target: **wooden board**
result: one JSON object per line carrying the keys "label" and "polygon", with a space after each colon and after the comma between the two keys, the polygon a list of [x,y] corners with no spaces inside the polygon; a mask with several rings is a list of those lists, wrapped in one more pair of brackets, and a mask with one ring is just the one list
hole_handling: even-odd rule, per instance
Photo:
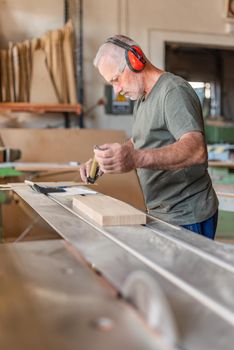
{"label": "wooden board", "polygon": [[[58,129],[43,129],[1,128],[0,132],[0,136],[2,140],[2,145],[11,148],[19,148],[22,152],[20,162],[68,162],[72,161],[85,162],[93,156],[93,148],[95,144],[100,145],[115,142],[123,143],[126,138],[124,131],[116,130],[79,129],[78,128],[68,129],[56,128]],[[97,191],[109,196],[114,197],[122,201],[126,202],[139,209],[145,210],[143,194],[135,171],[122,174],[107,174],[102,176],[97,183]],[[43,174],[43,180],[39,177],[36,181],[81,181],[79,171],[74,171],[70,170],[65,172],[53,171],[47,175]]]}
{"label": "wooden board", "polygon": [[14,83],[15,97],[15,101],[20,101],[20,75],[19,52],[19,48],[16,46],[18,45],[13,45],[12,50],[12,63],[13,69]]}
{"label": "wooden board", "polygon": [[75,72],[74,57],[74,32],[71,20],[65,25],[63,32],[64,33],[63,40],[63,49],[65,70],[65,74],[67,82],[68,96],[68,101],[71,103],[77,103],[76,84]]}
{"label": "wooden board", "polygon": [[64,129],[60,128],[54,129],[13,129],[13,128],[0,129],[0,135],[4,146],[10,148],[19,148],[22,152],[21,162],[60,162],[77,161],[82,162],[86,161],[93,156],[93,148],[95,144],[101,145],[101,144],[113,142],[118,142],[122,143],[126,138],[124,131],[106,130],[84,129],[72,128],[74,129]]}
{"label": "wooden board", "polygon": [[94,195],[78,195],[73,198],[73,208],[84,214],[86,216],[90,218],[98,224],[102,226],[123,225],[127,225],[146,224],[146,215],[142,212],[138,210],[126,203],[105,195],[101,194]]}

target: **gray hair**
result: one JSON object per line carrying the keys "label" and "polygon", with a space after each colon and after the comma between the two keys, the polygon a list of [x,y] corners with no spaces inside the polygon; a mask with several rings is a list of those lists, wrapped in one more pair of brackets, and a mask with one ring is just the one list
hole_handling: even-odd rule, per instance
{"label": "gray hair", "polygon": [[[117,64],[120,72],[123,70],[126,64],[125,55],[125,50],[121,47],[109,42],[106,42],[102,45],[101,45],[94,59],[93,63],[96,68],[98,68],[101,58],[105,56],[108,56],[114,60]],[[113,39],[117,39],[131,46],[133,45],[137,45],[135,41],[134,41],[130,38],[123,35],[116,35],[111,38]]]}

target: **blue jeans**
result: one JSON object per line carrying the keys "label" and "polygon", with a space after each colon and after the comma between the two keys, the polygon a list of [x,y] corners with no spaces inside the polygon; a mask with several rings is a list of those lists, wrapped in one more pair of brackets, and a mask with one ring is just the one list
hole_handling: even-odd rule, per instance
{"label": "blue jeans", "polygon": [[182,227],[183,227],[198,234],[202,235],[208,238],[213,239],[215,238],[215,234],[217,225],[218,217],[218,209],[215,214],[210,218],[202,222],[193,224],[186,225],[182,225]]}

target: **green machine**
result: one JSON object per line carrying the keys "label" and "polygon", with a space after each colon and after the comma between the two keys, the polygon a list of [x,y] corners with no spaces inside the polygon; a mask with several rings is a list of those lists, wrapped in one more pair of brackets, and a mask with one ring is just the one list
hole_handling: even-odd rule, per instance
{"label": "green machine", "polygon": [[120,94],[116,96],[114,92],[113,87],[110,85],[105,85],[105,112],[106,114],[119,115],[128,115],[133,113],[134,102],[131,100]]}
{"label": "green machine", "polygon": [[205,130],[207,142],[208,144],[221,143],[227,143],[234,144],[234,123],[232,122],[227,122],[215,120],[216,121],[207,120],[206,118],[205,123]]}
{"label": "green machine", "polygon": [[[217,155],[220,151],[220,161],[224,163],[228,160],[233,163],[233,167],[229,165],[218,166],[216,167],[213,162],[212,166],[209,166],[209,172],[211,176],[213,184],[228,185],[234,185],[234,123],[230,122],[226,122],[217,120],[216,121],[206,120],[205,123],[205,130],[208,147],[209,159],[210,159],[211,153],[209,151],[212,147],[211,146],[215,144],[216,146],[220,144],[219,150],[217,149]],[[225,198],[219,198],[220,203],[219,218],[216,237],[223,239],[234,239],[234,205],[223,206],[222,203]],[[230,145],[229,150],[229,154],[227,153],[228,145]],[[227,147],[223,147],[223,153],[222,155],[222,145]],[[217,161],[219,156],[218,154],[216,159]]]}

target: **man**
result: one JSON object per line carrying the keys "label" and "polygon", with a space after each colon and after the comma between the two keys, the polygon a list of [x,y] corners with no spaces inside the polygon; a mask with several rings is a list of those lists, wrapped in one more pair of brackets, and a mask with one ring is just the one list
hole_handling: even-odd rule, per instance
{"label": "man", "polygon": [[[210,238],[214,239],[218,215],[218,201],[207,171],[207,152],[204,131],[202,112],[199,100],[196,94],[189,84],[184,79],[159,69],[151,64],[137,44],[128,37],[117,35],[108,40],[100,47],[94,60],[94,64],[107,82],[113,85],[116,94],[121,94],[133,100],[137,100],[134,107],[134,121],[132,133],[132,138],[122,145],[117,143],[101,145],[99,149],[94,150],[96,159],[99,164],[101,170],[104,174],[123,173],[136,169],[144,195],[148,213],[165,221],[182,226],[190,230]],[[90,169],[91,159],[86,164],[82,165],[80,171],[82,180],[86,182]]]}

